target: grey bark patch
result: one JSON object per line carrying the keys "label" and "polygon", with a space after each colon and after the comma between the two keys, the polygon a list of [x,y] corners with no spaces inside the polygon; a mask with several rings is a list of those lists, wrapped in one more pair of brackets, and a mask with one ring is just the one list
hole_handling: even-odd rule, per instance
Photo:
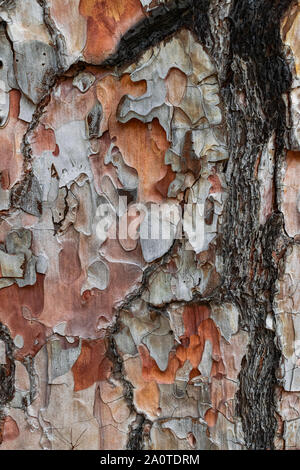
{"label": "grey bark patch", "polygon": [[35,104],[39,103],[42,98],[46,93],[53,80],[57,70],[56,57],[54,48],[45,43],[38,41],[26,41],[24,42],[14,44],[15,54],[15,66],[16,78],[19,86],[23,93]]}
{"label": "grey bark patch", "polygon": [[95,81],[95,77],[93,74],[86,72],[80,72],[73,80],[73,85],[75,86],[83,93],[87,92],[92,85]]}
{"label": "grey bark patch", "polygon": [[13,207],[22,209],[23,211],[35,216],[39,217],[42,213],[42,192],[37,178],[33,175],[28,174],[22,182],[18,183],[13,187],[11,195],[11,202]]}
{"label": "grey bark patch", "polygon": [[101,102],[97,102],[94,106],[88,115],[86,119],[87,126],[87,130],[88,138],[93,139],[91,138],[96,138],[100,137],[100,127],[103,113],[102,108]]}

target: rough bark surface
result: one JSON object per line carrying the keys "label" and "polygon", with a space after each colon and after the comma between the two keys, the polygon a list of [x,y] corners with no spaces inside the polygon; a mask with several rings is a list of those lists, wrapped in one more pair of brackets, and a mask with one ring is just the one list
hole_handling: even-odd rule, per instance
{"label": "rough bark surface", "polygon": [[[235,449],[300,449],[300,191],[300,132],[299,128],[300,10],[296,0],[125,0],[1,0],[0,11],[0,449]],[[171,229],[167,239],[159,231],[170,224]],[[127,205],[120,204],[120,197],[127,197]]]}

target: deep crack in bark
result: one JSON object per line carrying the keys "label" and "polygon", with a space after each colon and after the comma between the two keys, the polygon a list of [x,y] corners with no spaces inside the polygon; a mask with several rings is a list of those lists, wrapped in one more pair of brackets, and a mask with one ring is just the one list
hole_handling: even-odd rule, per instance
{"label": "deep crack in bark", "polygon": [[[275,408],[275,390],[276,378],[275,374],[279,364],[279,354],[274,341],[274,333],[267,329],[265,323],[267,314],[273,311],[272,304],[277,276],[277,266],[272,255],[277,250],[279,242],[283,235],[283,219],[275,204],[272,215],[263,227],[259,225],[259,185],[254,176],[256,159],[275,131],[275,166],[274,183],[276,188],[278,177],[277,173],[284,152],[285,106],[281,95],[291,87],[291,74],[284,58],[280,36],[280,19],[292,2],[262,0],[255,2],[248,0],[238,1],[234,0],[229,15],[229,24],[230,42],[223,52],[225,59],[221,59],[220,52],[212,49],[212,53],[217,59],[222,92],[227,111],[227,120],[230,156],[227,175],[229,194],[227,202],[224,229],[223,255],[225,264],[224,279],[224,288],[241,307],[241,327],[250,333],[250,344],[241,369],[237,411],[242,419],[246,445],[248,449],[264,449],[273,448],[276,429]],[[243,93],[246,99],[247,105],[242,107],[238,101],[239,93]]]}

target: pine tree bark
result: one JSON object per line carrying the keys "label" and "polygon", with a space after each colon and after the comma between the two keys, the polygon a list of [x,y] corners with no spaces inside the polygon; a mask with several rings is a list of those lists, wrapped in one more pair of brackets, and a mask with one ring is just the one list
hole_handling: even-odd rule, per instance
{"label": "pine tree bark", "polygon": [[300,252],[299,5],[295,0],[64,0],[0,0],[0,449],[143,449],[189,450],[300,449],[300,441],[299,256]]}

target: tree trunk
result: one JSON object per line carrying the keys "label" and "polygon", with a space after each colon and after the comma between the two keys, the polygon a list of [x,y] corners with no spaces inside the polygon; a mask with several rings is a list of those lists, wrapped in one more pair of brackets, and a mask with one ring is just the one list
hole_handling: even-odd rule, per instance
{"label": "tree trunk", "polygon": [[183,449],[300,449],[300,269],[300,204],[299,7],[294,0],[67,0],[0,0],[0,412],[0,449]]}

